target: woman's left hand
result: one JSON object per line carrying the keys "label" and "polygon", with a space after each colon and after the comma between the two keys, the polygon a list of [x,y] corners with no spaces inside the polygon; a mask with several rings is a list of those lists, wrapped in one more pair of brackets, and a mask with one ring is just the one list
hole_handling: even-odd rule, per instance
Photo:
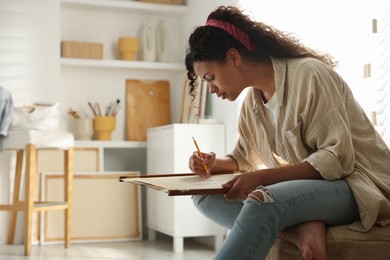
{"label": "woman's left hand", "polygon": [[248,195],[260,185],[261,185],[261,176],[260,172],[256,171],[256,172],[245,173],[235,177],[233,179],[226,183],[221,186],[224,188],[229,188],[229,192],[225,193],[225,198],[230,201],[242,201],[246,199]]}

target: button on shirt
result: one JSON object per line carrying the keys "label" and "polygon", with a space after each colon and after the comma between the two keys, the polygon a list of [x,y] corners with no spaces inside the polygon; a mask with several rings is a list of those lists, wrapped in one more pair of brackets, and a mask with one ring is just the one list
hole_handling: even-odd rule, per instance
{"label": "button on shirt", "polygon": [[238,126],[239,138],[235,147],[229,155],[237,161],[240,170],[245,171],[255,170],[264,165],[269,168],[282,166],[286,163],[291,164],[297,164],[305,161],[312,165],[322,176],[326,180],[344,179],[348,182],[357,202],[361,218],[361,222],[354,223],[351,228],[361,231],[367,231],[375,223],[383,225],[390,223],[390,151],[369,120],[363,110],[354,98],[350,89],[344,81],[332,68],[313,58],[283,59],[272,58],[275,80],[278,111],[275,127],[262,102],[260,90],[250,89],[242,105]]}

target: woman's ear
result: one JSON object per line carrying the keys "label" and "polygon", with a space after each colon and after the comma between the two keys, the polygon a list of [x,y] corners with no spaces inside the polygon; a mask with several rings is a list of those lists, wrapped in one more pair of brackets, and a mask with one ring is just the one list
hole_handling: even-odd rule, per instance
{"label": "woman's ear", "polygon": [[236,64],[236,66],[240,64],[241,60],[241,56],[237,49],[231,48],[227,51],[226,58],[227,56],[227,62],[232,62],[235,66]]}

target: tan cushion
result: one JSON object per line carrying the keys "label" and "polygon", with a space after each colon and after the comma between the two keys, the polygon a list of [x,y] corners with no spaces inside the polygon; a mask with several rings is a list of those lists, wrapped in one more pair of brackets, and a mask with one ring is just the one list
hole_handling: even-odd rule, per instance
{"label": "tan cushion", "polygon": [[[348,229],[348,225],[343,226],[337,226],[328,228],[327,235],[326,249],[327,253],[327,259],[334,260],[379,260],[390,259],[390,225],[383,227],[375,226],[368,232],[364,233],[355,231]],[[266,259],[269,260],[301,260],[303,259],[298,248],[294,244],[278,239],[271,249]]]}

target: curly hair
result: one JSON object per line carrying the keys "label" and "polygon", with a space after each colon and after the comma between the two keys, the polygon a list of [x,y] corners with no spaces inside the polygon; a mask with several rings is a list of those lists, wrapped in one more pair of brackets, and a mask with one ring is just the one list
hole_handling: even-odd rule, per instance
{"label": "curly hair", "polygon": [[218,28],[211,26],[201,26],[196,28],[189,38],[189,46],[186,53],[185,61],[189,83],[189,93],[194,96],[193,92],[197,86],[196,81],[197,77],[194,71],[193,63],[201,61],[214,61],[224,64],[226,61],[226,52],[231,48],[236,48],[243,58],[249,61],[260,62],[270,57],[281,58],[294,58],[313,57],[333,67],[337,66],[337,62],[333,61],[330,55],[321,53],[305,46],[296,38],[292,34],[278,30],[273,27],[263,23],[252,20],[236,7],[228,6],[220,6],[208,16],[208,19],[222,20],[232,24],[247,34],[254,45],[254,51],[250,51],[246,48],[236,39],[228,33]]}

